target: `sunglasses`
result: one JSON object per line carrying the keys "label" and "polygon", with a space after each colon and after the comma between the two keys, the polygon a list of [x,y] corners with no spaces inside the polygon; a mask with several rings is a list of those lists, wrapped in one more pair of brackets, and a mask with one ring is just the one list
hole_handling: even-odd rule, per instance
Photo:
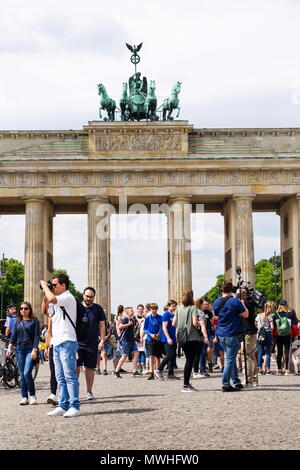
{"label": "sunglasses", "polygon": [[21,307],[20,310],[29,310],[29,307]]}

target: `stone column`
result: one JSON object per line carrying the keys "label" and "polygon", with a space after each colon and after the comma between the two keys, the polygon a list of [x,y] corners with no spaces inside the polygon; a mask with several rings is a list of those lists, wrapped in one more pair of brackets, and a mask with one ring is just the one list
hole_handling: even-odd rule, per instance
{"label": "stone column", "polygon": [[96,291],[96,295],[95,302],[100,303],[106,311],[108,319],[110,316],[110,232],[110,215],[107,197],[87,197],[88,205],[88,282],[89,286],[94,287]]}
{"label": "stone column", "polygon": [[230,280],[234,283],[238,282],[235,270],[237,266],[241,267],[243,280],[254,284],[255,279],[254,270],[254,254],[253,231],[252,204],[254,195],[234,195],[231,199],[227,200],[224,206],[225,240],[225,279]]}
{"label": "stone column", "polygon": [[280,205],[278,213],[281,219],[281,246],[282,268],[282,298],[286,299],[290,307],[295,309],[297,313],[300,311],[300,232],[300,194],[296,194],[295,196],[282,201]]}
{"label": "stone column", "polygon": [[44,278],[45,271],[44,256],[44,198],[25,199],[26,207],[25,238],[25,248],[24,265],[25,269],[24,284],[24,300],[28,301],[32,304],[34,315],[41,319],[41,309],[42,291],[40,288],[40,280]]}
{"label": "stone column", "polygon": [[168,262],[169,284],[169,298],[180,302],[185,288],[192,289],[191,244],[191,214],[192,212],[191,197],[169,197],[168,230]]}

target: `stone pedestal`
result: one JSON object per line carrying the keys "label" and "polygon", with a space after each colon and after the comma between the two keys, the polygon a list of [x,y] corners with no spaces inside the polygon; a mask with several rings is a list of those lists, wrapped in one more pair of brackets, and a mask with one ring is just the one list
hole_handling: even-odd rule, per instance
{"label": "stone pedestal", "polygon": [[168,283],[169,289],[169,298],[181,302],[184,290],[192,288],[192,276],[191,253],[191,214],[192,210],[191,199],[187,197],[172,197],[169,199],[168,228],[168,270],[169,278]]}
{"label": "stone pedestal", "polygon": [[110,217],[109,208],[105,206],[108,202],[108,198],[104,197],[87,197],[88,205],[88,282],[89,286],[94,287],[96,292],[95,302],[101,304],[106,312],[108,318],[110,318],[110,232]]}
{"label": "stone pedestal", "polygon": [[282,278],[282,298],[286,299],[290,307],[295,309],[297,313],[299,313],[300,305],[300,281],[299,277],[300,273],[299,265],[300,247],[300,194],[298,194],[294,197],[291,197],[281,203],[278,213],[279,213],[281,221],[281,244]]}
{"label": "stone pedestal", "polygon": [[254,270],[254,253],[253,232],[252,205],[253,195],[233,195],[233,197],[227,200],[224,205],[224,210],[225,238],[225,279],[236,283],[238,279],[235,271],[237,266],[241,267],[243,280],[254,284],[255,279]]}

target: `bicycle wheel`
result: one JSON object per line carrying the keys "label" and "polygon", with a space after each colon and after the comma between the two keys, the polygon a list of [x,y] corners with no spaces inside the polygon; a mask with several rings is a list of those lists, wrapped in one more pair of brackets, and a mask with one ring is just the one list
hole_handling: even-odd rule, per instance
{"label": "bicycle wheel", "polygon": [[18,385],[18,371],[14,366],[14,365],[10,363],[6,363],[3,367],[3,384],[9,388],[13,388]]}

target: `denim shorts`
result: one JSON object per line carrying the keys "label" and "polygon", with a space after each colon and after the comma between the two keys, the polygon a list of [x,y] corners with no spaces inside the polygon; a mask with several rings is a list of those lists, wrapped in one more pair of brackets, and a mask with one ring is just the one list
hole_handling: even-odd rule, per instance
{"label": "denim shorts", "polygon": [[121,349],[122,355],[128,355],[131,353],[138,352],[138,348],[135,342],[128,342],[123,340],[121,345]]}

